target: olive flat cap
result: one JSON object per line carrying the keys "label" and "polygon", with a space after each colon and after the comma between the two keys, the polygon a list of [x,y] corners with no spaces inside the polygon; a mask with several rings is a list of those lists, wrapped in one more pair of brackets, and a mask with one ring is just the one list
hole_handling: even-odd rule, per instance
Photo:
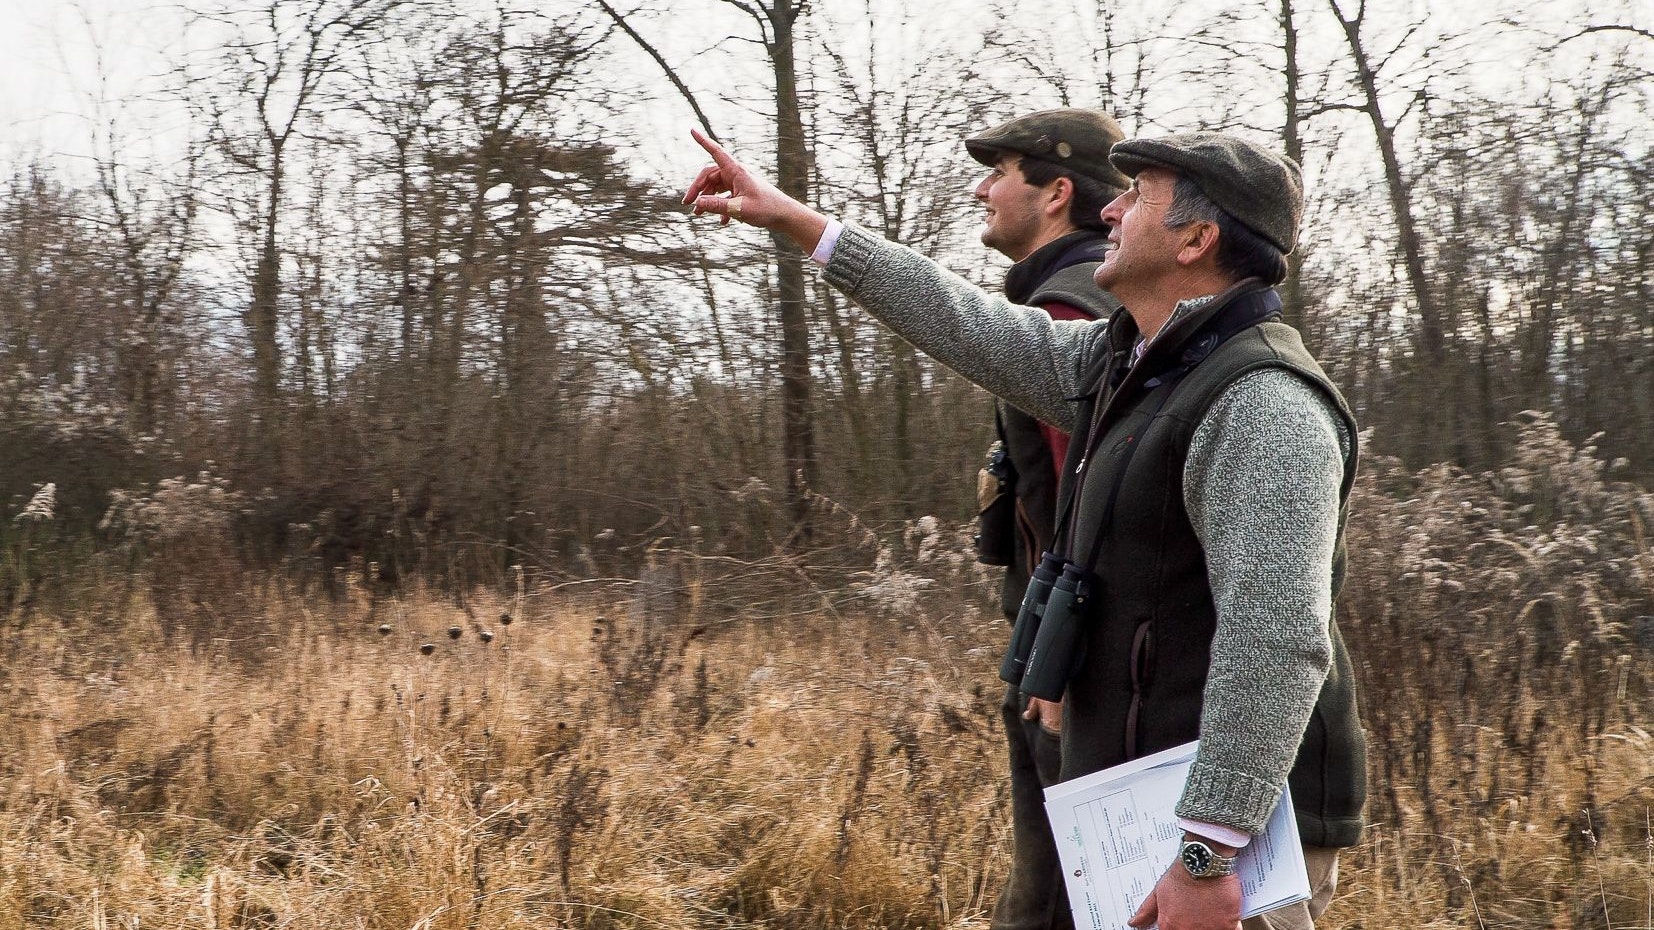
{"label": "olive flat cap", "polygon": [[1166,168],[1193,179],[1210,200],[1286,254],[1293,252],[1303,212],[1303,192],[1301,170],[1294,161],[1243,139],[1218,132],[1197,132],[1128,140],[1115,144],[1109,157],[1113,165],[1132,178],[1146,167]]}
{"label": "olive flat cap", "polygon": [[1130,180],[1110,163],[1110,150],[1125,137],[1114,118],[1099,109],[1062,108],[1035,112],[1014,118],[966,139],[965,146],[973,158],[991,167],[1006,153],[1014,153],[1046,161],[1119,190],[1129,188]]}

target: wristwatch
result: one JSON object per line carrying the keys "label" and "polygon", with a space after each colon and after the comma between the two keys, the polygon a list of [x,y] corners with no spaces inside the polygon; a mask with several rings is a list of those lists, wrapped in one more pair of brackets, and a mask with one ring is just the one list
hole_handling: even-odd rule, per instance
{"label": "wristwatch", "polygon": [[1186,840],[1181,845],[1178,857],[1183,866],[1191,876],[1197,879],[1212,878],[1233,875],[1236,871],[1237,857],[1220,856],[1205,843],[1197,840]]}

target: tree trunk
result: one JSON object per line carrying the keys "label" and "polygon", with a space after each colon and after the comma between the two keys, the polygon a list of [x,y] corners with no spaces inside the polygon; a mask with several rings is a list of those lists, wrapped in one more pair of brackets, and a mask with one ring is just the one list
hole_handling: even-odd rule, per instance
{"label": "tree trunk", "polygon": [[1403,268],[1417,312],[1417,325],[1414,336],[1413,369],[1406,377],[1415,399],[1410,411],[1415,417],[1415,457],[1418,464],[1441,461],[1447,449],[1448,420],[1443,416],[1444,405],[1438,403],[1444,386],[1441,377],[1447,357],[1443,315],[1431,291],[1427,277],[1422,243],[1412,211],[1409,185],[1404,181],[1393,127],[1384,118],[1377,77],[1361,36],[1365,8],[1353,18],[1345,18],[1337,0],[1328,1],[1342,27],[1355,65],[1365,111],[1373,128],[1385,176],[1386,190],[1395,222]]}
{"label": "tree trunk", "polygon": [[[813,412],[811,404],[810,349],[805,306],[805,257],[778,233],[772,233],[777,247],[777,283],[782,342],[782,380],[784,452],[789,510],[793,525],[789,536],[796,548],[805,548],[811,534],[808,491],[816,479]],[[800,201],[808,200],[808,162],[797,82],[793,28],[805,4],[791,0],[774,0],[764,11],[772,30],[767,46],[775,74],[777,135],[776,166],[777,187],[784,193]]]}
{"label": "tree trunk", "polygon": [[272,152],[270,173],[266,196],[266,210],[262,220],[262,237],[255,266],[246,321],[252,350],[254,374],[255,444],[259,455],[269,468],[280,468],[280,444],[278,437],[280,409],[280,355],[278,332],[281,258],[277,235],[285,178],[282,150],[278,145]]}
{"label": "tree trunk", "polygon": [[[1282,32],[1284,59],[1283,72],[1283,102],[1284,106],[1283,145],[1286,155],[1301,166],[1303,162],[1303,147],[1301,132],[1300,74],[1298,60],[1298,36],[1294,17],[1293,0],[1280,0],[1280,24]],[[1296,248],[1288,257],[1288,275],[1280,290],[1284,305],[1283,318],[1285,322],[1303,329],[1308,322],[1301,279],[1303,253],[1301,248]]]}

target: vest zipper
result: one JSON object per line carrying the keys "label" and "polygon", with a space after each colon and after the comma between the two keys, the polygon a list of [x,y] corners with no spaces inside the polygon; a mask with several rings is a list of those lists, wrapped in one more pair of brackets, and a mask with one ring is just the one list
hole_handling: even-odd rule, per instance
{"label": "vest zipper", "polygon": [[[1068,514],[1067,540],[1070,557],[1079,554],[1073,549],[1077,540],[1077,529],[1074,525],[1081,513],[1085,490],[1085,470],[1092,456],[1101,445],[1102,438],[1099,434],[1099,426],[1120,392],[1117,387],[1109,396],[1106,402],[1095,404],[1086,438],[1086,445],[1076,465],[1075,474],[1076,483]],[[1121,387],[1130,377],[1130,370],[1135,367],[1135,360],[1121,383]],[[1099,386],[1109,378],[1106,371]],[[1060,533],[1066,528],[1058,527],[1056,532]],[[1110,355],[1118,355],[1117,350]]]}

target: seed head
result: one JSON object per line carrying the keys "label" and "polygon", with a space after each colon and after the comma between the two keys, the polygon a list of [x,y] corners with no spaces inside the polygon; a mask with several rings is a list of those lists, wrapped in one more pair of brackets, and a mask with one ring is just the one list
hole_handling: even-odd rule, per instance
{"label": "seed head", "polygon": [[436,647],[434,643],[426,642],[419,647],[420,654],[428,656],[434,653]]}
{"label": "seed head", "polygon": [[55,482],[48,482],[38,489],[22,511],[14,518],[13,523],[35,523],[53,520],[55,515],[56,501],[56,489]]}
{"label": "seed head", "polygon": [[389,635],[393,630],[392,626],[387,623],[382,623],[376,628],[379,635],[384,636]]}
{"label": "seed head", "polygon": [[513,621],[513,616],[508,612],[503,612],[499,618],[500,625],[509,626]]}
{"label": "seed head", "polygon": [[481,630],[478,635],[482,642],[486,644],[491,642],[494,638],[494,634],[490,631],[486,630]]}
{"label": "seed head", "polygon": [[457,640],[462,636],[463,632],[462,628],[458,626],[450,626],[447,632],[450,639]]}

